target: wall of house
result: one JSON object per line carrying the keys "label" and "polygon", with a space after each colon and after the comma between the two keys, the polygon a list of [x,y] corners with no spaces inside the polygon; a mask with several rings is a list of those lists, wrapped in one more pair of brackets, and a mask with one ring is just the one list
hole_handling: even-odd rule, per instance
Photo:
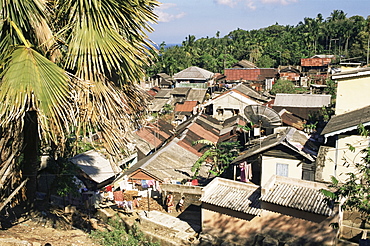
{"label": "wall of house", "polygon": [[288,166],[288,170],[287,177],[292,178],[302,179],[302,165],[300,160],[296,160],[267,156],[263,156],[262,159],[262,163],[261,182],[261,186],[262,186],[274,175],[278,175],[277,170],[277,163],[282,164],[287,164]]}
{"label": "wall of house", "polygon": [[370,105],[370,97],[367,95],[370,90],[370,76],[366,77],[357,77],[340,80],[338,80],[337,95],[336,99],[335,114],[338,115],[364,107]]}
{"label": "wall of house", "polygon": [[[317,181],[331,182],[331,175],[343,182],[349,177],[344,173],[355,172],[358,170],[354,167],[354,163],[362,162],[361,161],[364,154],[359,152],[368,146],[369,140],[370,139],[359,136],[354,135],[350,136],[341,135],[338,139],[338,148],[329,147],[325,146],[321,146],[317,160],[316,182]],[[353,152],[349,150],[349,146],[346,144],[350,144],[356,149]]]}
{"label": "wall of house", "polygon": [[[213,117],[219,120],[223,120],[229,118],[233,116],[233,110],[238,110],[240,115],[244,115],[244,108],[249,105],[253,105],[258,104],[257,102],[251,99],[245,97],[236,92],[232,91],[229,92],[230,95],[225,95],[220,97],[213,100]],[[218,111],[218,109],[223,109],[223,113],[221,115]]]}
{"label": "wall of house", "polygon": [[337,217],[329,217],[323,220],[319,223],[265,210],[258,216],[250,218],[242,218],[227,214],[227,209],[213,206],[209,206],[202,204],[202,229],[203,233],[212,235],[220,239],[237,242],[241,245],[255,245],[257,235],[264,236],[269,236],[274,238],[280,242],[284,242],[290,245],[333,245],[336,232],[330,225]]}

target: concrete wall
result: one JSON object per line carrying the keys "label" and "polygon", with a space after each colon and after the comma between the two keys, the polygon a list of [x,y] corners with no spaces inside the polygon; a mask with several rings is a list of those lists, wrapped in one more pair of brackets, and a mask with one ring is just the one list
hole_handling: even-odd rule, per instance
{"label": "concrete wall", "polygon": [[302,164],[300,164],[301,160],[295,160],[279,158],[268,156],[263,156],[262,159],[262,169],[261,186],[263,186],[272,176],[277,174],[276,171],[276,164],[278,163],[283,164],[287,164],[289,165],[288,172],[288,177],[290,178],[294,178],[301,179],[302,177]]}
{"label": "concrete wall", "polygon": [[285,242],[289,245],[334,245],[336,231],[329,225],[337,218],[333,217],[329,217],[323,220],[319,223],[289,216],[287,215],[264,210],[261,214],[250,219],[245,219],[223,214],[223,209],[218,210],[208,206],[202,206],[202,218],[203,232],[225,240],[245,245],[254,245],[256,239],[256,235],[270,236],[281,242]]}
{"label": "concrete wall", "polygon": [[335,114],[338,115],[364,107],[370,105],[370,99],[369,95],[370,87],[370,75],[365,77],[356,77],[338,80],[337,95],[336,99]]}
{"label": "concrete wall", "polygon": [[[349,177],[345,174],[351,172],[357,173],[357,169],[355,168],[354,163],[358,163],[362,161],[363,153],[360,153],[360,151],[368,146],[369,140],[370,139],[355,135],[351,136],[347,136],[341,135],[338,140],[338,147],[336,148],[321,146],[319,154],[317,160],[317,171],[316,180],[318,181],[331,182],[331,176],[335,177],[339,180],[343,182]],[[355,151],[351,152],[346,144],[350,144],[355,147]]]}
{"label": "concrete wall", "polygon": [[174,203],[177,204],[179,200],[180,200],[182,196],[185,196],[184,210],[185,209],[189,206],[194,205],[198,206],[202,203],[199,201],[200,197],[201,197],[202,187],[196,186],[180,185],[176,184],[163,184],[161,185],[162,193],[162,204],[164,204],[164,201],[168,193],[171,192],[174,196]]}

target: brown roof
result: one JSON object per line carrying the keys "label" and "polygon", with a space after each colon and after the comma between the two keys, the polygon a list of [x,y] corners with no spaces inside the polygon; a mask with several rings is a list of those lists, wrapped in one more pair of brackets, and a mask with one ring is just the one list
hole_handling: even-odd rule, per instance
{"label": "brown roof", "polygon": [[240,68],[257,68],[257,67],[253,62],[246,60],[242,60],[233,65],[233,68],[239,67]]}
{"label": "brown roof", "polygon": [[218,140],[218,136],[214,134],[209,131],[207,131],[204,127],[200,125],[195,123],[196,124],[192,124],[188,129],[194,132],[201,137],[203,138],[201,139],[206,139],[213,142],[217,142]]}
{"label": "brown roof", "polygon": [[192,112],[195,106],[197,106],[198,102],[196,101],[186,101],[182,104],[180,103],[176,104],[174,111],[177,112]]}
{"label": "brown roof", "polygon": [[276,69],[272,68],[229,68],[224,71],[226,78],[226,80],[231,81],[247,80],[250,81],[262,81],[266,79],[267,78],[272,78],[276,77],[277,72]]}
{"label": "brown roof", "polygon": [[301,66],[306,66],[315,67],[326,66],[331,63],[332,58],[302,58],[301,61]]}

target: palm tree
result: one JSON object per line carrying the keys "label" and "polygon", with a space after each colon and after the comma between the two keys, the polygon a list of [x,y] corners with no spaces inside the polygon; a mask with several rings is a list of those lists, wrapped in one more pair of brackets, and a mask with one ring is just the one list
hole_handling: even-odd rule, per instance
{"label": "palm tree", "polygon": [[209,174],[217,176],[221,175],[228,167],[232,160],[236,158],[239,152],[238,149],[242,148],[238,142],[225,142],[215,143],[209,140],[202,139],[193,142],[193,145],[199,144],[203,145],[201,149],[207,149],[203,154],[196,162],[192,167],[191,171],[194,172],[194,178],[197,177],[202,165],[205,163],[212,165],[209,170]]}
{"label": "palm tree", "polygon": [[[125,148],[126,144],[125,136],[129,130],[139,124],[145,110],[146,98],[135,82],[144,75],[143,66],[150,63],[150,54],[146,47],[152,47],[145,33],[153,31],[149,24],[156,22],[156,15],[152,12],[158,2],[154,0],[131,1],[105,0],[76,1],[71,0],[0,0],[1,7],[0,50],[1,71],[0,94],[0,130],[2,142],[8,143],[12,148],[1,147],[1,159],[0,174],[8,172],[7,179],[1,179],[0,187],[9,188],[8,192],[0,192],[0,201],[4,199],[14,187],[27,177],[27,194],[29,201],[33,201],[36,183],[40,145],[48,146],[61,156],[68,138],[72,137],[77,140],[90,136],[93,132],[98,132],[107,151],[113,158],[119,156]],[[17,172],[16,159],[22,151],[23,157],[22,170],[18,179],[14,179],[11,174]],[[22,144],[14,145],[15,138]],[[12,161],[8,161],[7,157],[12,157]]]}

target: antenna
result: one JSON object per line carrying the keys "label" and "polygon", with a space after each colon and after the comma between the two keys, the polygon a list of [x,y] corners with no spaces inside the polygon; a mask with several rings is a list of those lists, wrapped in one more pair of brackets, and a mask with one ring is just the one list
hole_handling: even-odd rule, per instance
{"label": "antenna", "polygon": [[259,127],[266,128],[274,128],[282,125],[282,121],[280,115],[274,110],[273,109],[263,105],[249,105],[244,108],[244,113],[247,119],[254,124],[258,125]]}

